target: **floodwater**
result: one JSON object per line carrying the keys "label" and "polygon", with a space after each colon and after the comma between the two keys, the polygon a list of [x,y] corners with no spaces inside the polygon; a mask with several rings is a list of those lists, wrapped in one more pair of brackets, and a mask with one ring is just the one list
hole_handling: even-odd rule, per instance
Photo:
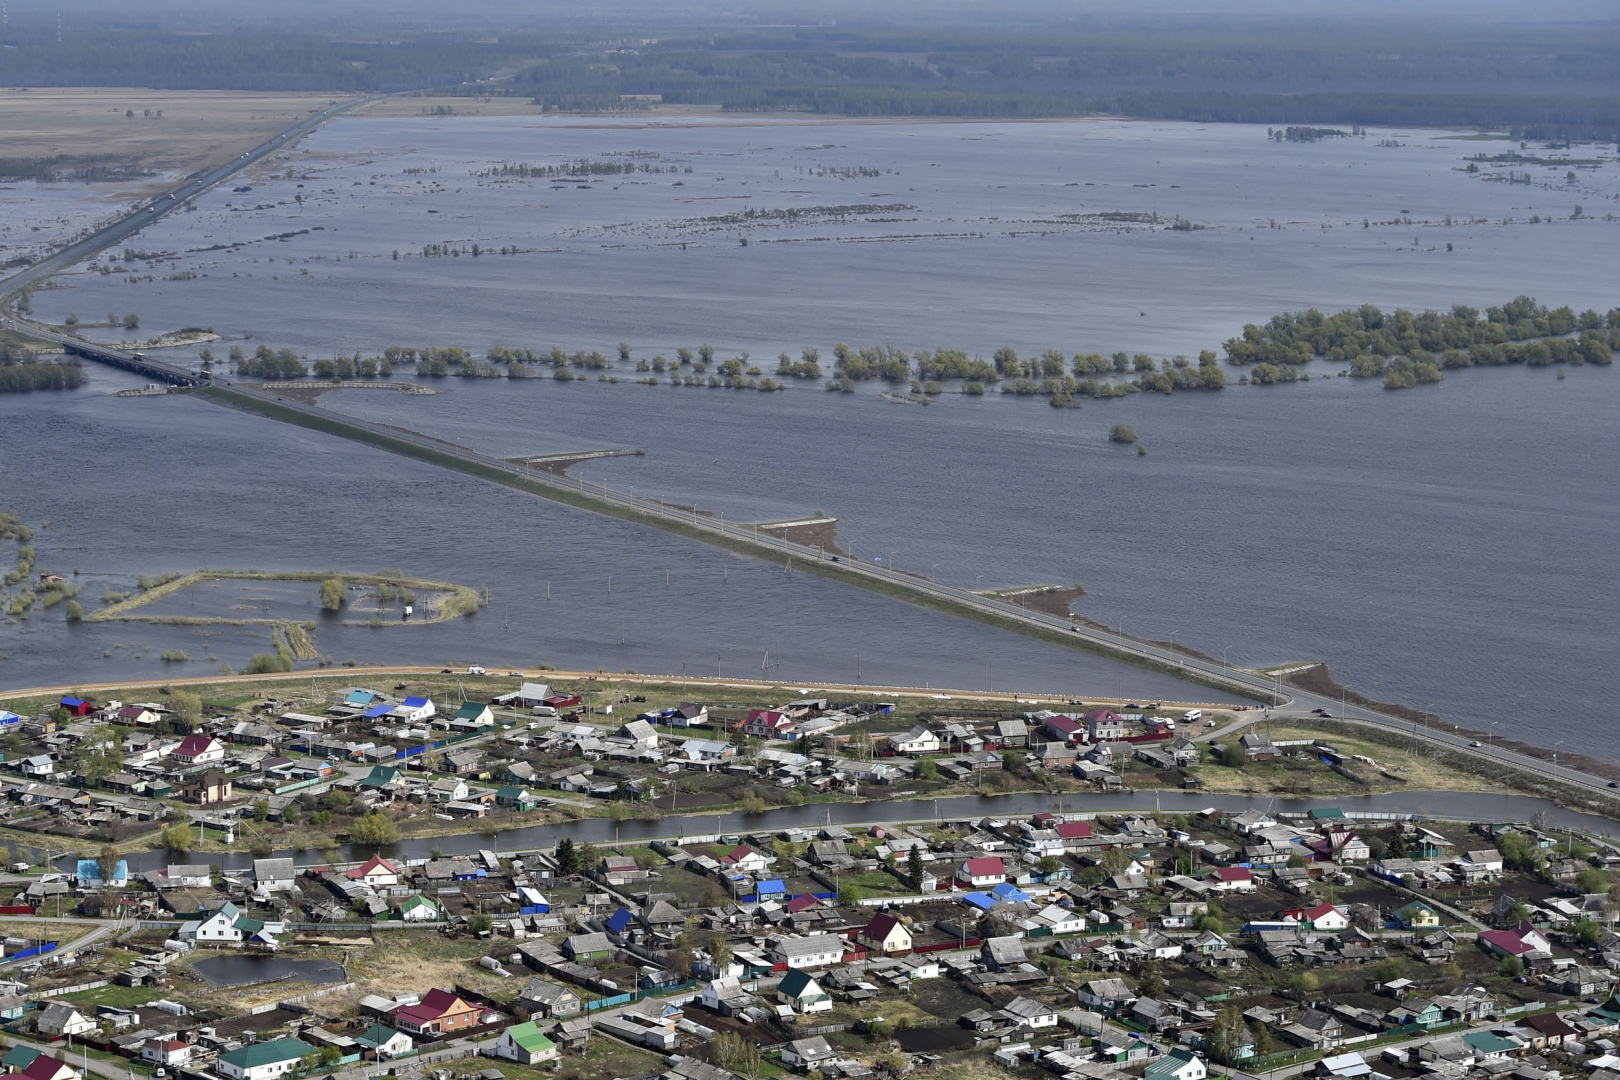
{"label": "floodwater", "polygon": [[[1520,151],[1519,144],[1408,130],[1301,145],[1275,143],[1256,127],[1102,122],[943,124],[680,123],[501,118],[451,121],[343,119],[249,178],[251,193],[220,190],[142,234],[138,249],[175,252],[147,281],[79,274],[34,299],[41,315],[139,310],[145,328],[214,325],[229,343],[377,353],[385,344],[602,348],[627,340],[639,359],[706,341],[772,369],[777,351],[849,343],[1195,354],[1280,309],[1488,305],[1525,292],[1551,303],[1609,310],[1618,174],[1608,146],[1521,152],[1570,164],[1467,167],[1469,157]],[[927,408],[798,384],[779,394],[642,386],[620,365],[619,383],[440,379],[437,397],[344,390],[321,404],[507,455],[618,447],[647,453],[578,465],[574,474],[748,521],[831,512],[854,553],[973,588],[1082,581],[1081,613],[1139,636],[1174,639],[1245,665],[1323,658],[1348,686],[1471,726],[1614,758],[1620,735],[1593,705],[1620,697],[1620,679],[1602,646],[1620,604],[1620,578],[1604,572],[1616,533],[1616,377],[1610,369],[1453,371],[1442,384],[1393,394],[1315,363],[1308,384],[1131,398],[1055,411],[1039,399],[948,395]],[[746,675],[816,678],[1174,697],[1166,681],[377,455],[374,451],[177,400],[95,397],[123,377],[100,372],[87,392],[0,402],[16,466],[0,482],[3,504],[55,524],[38,541],[44,563],[82,568],[89,588],[126,587],[136,573],[208,565],[379,568],[490,586],[496,602],[470,622],[435,628],[319,626],[316,640],[335,659],[493,660]],[[158,652],[179,640],[197,663],[235,662],[268,644],[260,629],[64,625],[42,613],[0,631],[6,685],[150,674]],[[479,175],[506,164],[578,161],[653,168],[571,181]],[[1117,419],[1143,435],[1145,458],[1104,438]],[[423,256],[435,244],[468,254]]]}
{"label": "floodwater", "polygon": [[191,969],[215,986],[235,987],[281,980],[292,980],[316,983],[338,983],[347,979],[343,965],[326,961],[289,959],[275,956],[223,954],[199,960]]}

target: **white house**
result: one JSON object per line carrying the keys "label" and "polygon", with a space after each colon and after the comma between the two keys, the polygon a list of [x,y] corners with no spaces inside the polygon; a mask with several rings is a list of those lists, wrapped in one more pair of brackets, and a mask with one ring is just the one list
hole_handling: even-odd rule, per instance
{"label": "white house", "polygon": [[894,739],[892,745],[896,752],[913,756],[939,752],[941,743],[938,735],[925,724],[916,724],[907,733]]}
{"label": "white house", "polygon": [[803,970],[789,970],[778,984],[777,993],[778,1001],[801,1014],[829,1011],[833,1008],[832,998],[813,977]]}
{"label": "white house", "polygon": [[345,878],[350,881],[358,882],[374,889],[394,886],[399,883],[399,871],[393,864],[379,856],[373,856],[368,862],[345,872]]}
{"label": "white house", "polygon": [[153,1038],[146,1041],[141,1047],[141,1060],[168,1067],[174,1067],[189,1064],[193,1045],[182,1040]]}
{"label": "white house", "polygon": [[226,746],[222,741],[201,735],[191,735],[182,740],[172,753],[173,757],[182,764],[191,765],[207,764],[222,761],[226,754]]}
{"label": "white house", "polygon": [[1037,1029],[1056,1027],[1058,1022],[1057,1012],[1054,1007],[1033,999],[1020,996],[1011,1001],[1002,1009],[1003,1013],[1012,1018],[1019,1026]]}
{"label": "white house", "polygon": [[1323,903],[1305,911],[1303,921],[1307,921],[1313,930],[1335,932],[1349,928],[1350,921],[1346,915],[1330,903]]}
{"label": "white house", "polygon": [[19,766],[21,772],[25,775],[38,777],[52,775],[54,768],[54,760],[47,755],[34,755],[23,760]]}
{"label": "white house", "polygon": [[41,1012],[36,1022],[36,1029],[40,1034],[51,1037],[79,1035],[99,1030],[98,1023],[81,1013],[71,1005],[60,1002],[51,1002]]}
{"label": "white house", "polygon": [[1001,858],[993,856],[966,859],[957,872],[957,878],[961,883],[979,887],[993,886],[1004,881],[1007,873]]}
{"label": "white house", "polygon": [[839,963],[842,959],[844,951],[844,939],[832,934],[818,934],[803,937],[773,936],[767,940],[767,954],[773,963],[785,964],[791,969],[824,967]]}
{"label": "white house", "polygon": [[729,869],[755,874],[765,871],[776,859],[772,856],[767,856],[742,843],[720,858],[720,862]]}
{"label": "white house", "polygon": [[317,1053],[316,1048],[295,1038],[285,1038],[270,1041],[255,1043],[219,1055],[216,1068],[218,1072],[232,1080],[272,1080],[296,1070],[303,1057]]}
{"label": "white house", "polygon": [[390,715],[406,723],[410,724],[426,722],[437,714],[436,706],[431,699],[417,696],[408,696],[401,703],[390,710]]}
{"label": "white house", "polygon": [[506,1028],[497,1041],[494,1050],[496,1056],[525,1065],[535,1065],[557,1060],[560,1052],[554,1042],[540,1031],[533,1020]]}
{"label": "white house", "polygon": [[1208,1074],[1207,1066],[1201,1058],[1190,1050],[1179,1047],[1149,1063],[1144,1073],[1144,1080],[1205,1080]]}

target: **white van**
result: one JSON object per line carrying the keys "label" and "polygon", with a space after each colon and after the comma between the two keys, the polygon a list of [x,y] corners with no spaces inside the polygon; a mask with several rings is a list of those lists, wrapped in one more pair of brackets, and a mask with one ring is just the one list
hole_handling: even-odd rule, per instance
{"label": "white van", "polygon": [[536,705],[531,710],[531,715],[537,717],[545,717],[554,718],[558,715],[557,710],[553,707],[545,705]]}
{"label": "white van", "polygon": [[1183,721],[1189,724],[1194,723],[1203,718],[1203,714],[1202,710],[1194,709],[1187,712],[1184,716]]}
{"label": "white van", "polygon": [[473,675],[482,676],[486,675],[486,670],[483,666],[472,665],[467,668],[467,675]]}

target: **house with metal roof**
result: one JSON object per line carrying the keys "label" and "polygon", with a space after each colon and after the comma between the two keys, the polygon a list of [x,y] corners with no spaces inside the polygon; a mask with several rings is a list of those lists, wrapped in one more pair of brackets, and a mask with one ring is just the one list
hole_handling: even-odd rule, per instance
{"label": "house with metal roof", "polygon": [[361,1034],[355,1037],[355,1043],[380,1059],[388,1059],[410,1053],[414,1048],[414,1040],[407,1034],[380,1023],[371,1025]]}
{"label": "house with metal roof", "polygon": [[423,723],[437,715],[436,704],[429,698],[418,696],[409,696],[389,711],[390,715],[408,724]]}
{"label": "house with metal roof", "polygon": [[803,970],[794,969],[787,972],[778,984],[777,991],[778,1001],[790,1007],[796,1012],[802,1014],[829,1011],[833,1008],[832,998],[820,985],[816,979]]}
{"label": "house with metal roof", "polygon": [[541,1033],[533,1020],[506,1028],[496,1042],[494,1049],[495,1056],[530,1066],[555,1061],[559,1056],[559,1051],[555,1043],[545,1035]]}
{"label": "house with metal roof", "polygon": [[912,936],[910,930],[893,914],[883,912],[876,915],[856,935],[856,941],[877,952],[884,954],[893,954],[907,952],[912,948]]}
{"label": "house with metal roof", "polygon": [[956,875],[959,882],[976,887],[991,886],[1003,882],[1008,874],[1001,858],[993,856],[966,859],[961,865]]}
{"label": "house with metal roof", "polygon": [[317,1053],[316,1048],[298,1039],[286,1038],[251,1044],[220,1054],[215,1068],[223,1075],[231,1080],[269,1080],[295,1071],[303,1058]]}

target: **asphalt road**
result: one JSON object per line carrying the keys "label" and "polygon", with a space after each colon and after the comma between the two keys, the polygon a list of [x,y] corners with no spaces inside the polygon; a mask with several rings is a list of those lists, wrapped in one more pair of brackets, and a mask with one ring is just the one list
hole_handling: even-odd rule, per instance
{"label": "asphalt road", "polygon": [[[1609,799],[1620,800],[1620,789],[1611,788],[1608,779],[1491,745],[1473,746],[1472,740],[1434,727],[1282,684],[1278,676],[1207,660],[1117,633],[1094,628],[875,563],[850,559],[731,523],[677,511],[657,501],[637,497],[577,478],[558,477],[402,429],[341,416],[274,395],[270,390],[239,386],[231,390],[323,419],[341,423],[517,477],[540,486],[573,491],[653,517],[678,518],[682,526],[829,569],[842,576],[858,577],[893,585],[1035,629],[1051,632],[1171,671],[1228,688],[1269,705],[1269,719],[1313,720],[1316,709],[1336,720],[1393,731],[1429,745],[1480,758]],[[1250,722],[1268,717],[1256,714]],[[1469,726],[1486,726],[1474,720]]]}
{"label": "asphalt road", "polygon": [[172,191],[138,207],[116,222],[7,278],[0,281],[0,301],[8,299],[18,291],[44,280],[105,248],[128,238],[186,202],[300,138],[330,118],[369,98],[359,98],[329,107],[303,120],[235,159],[194,177]]}

